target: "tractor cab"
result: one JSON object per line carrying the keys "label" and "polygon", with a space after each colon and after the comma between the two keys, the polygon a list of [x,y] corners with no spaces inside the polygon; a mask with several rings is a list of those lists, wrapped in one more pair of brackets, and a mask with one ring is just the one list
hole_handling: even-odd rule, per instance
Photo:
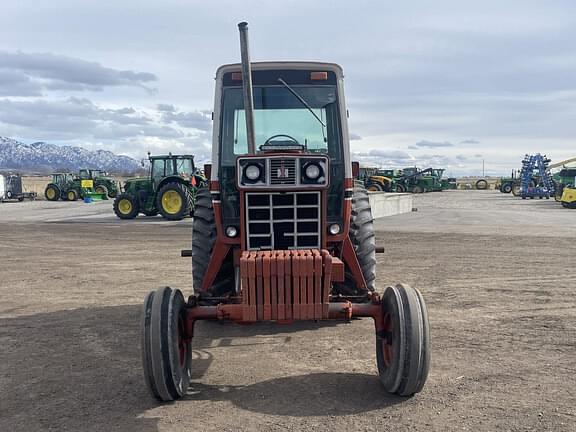
{"label": "tractor cab", "polygon": [[150,166],[150,175],[152,182],[154,188],[158,188],[160,184],[164,182],[169,177],[178,177],[190,183],[195,172],[194,160],[194,156],[190,155],[174,155],[170,154],[166,156],[149,156]]}

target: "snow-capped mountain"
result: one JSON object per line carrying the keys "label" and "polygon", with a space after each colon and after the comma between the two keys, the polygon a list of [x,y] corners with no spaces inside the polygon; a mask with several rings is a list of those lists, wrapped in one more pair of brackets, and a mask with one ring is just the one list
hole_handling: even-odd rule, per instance
{"label": "snow-capped mountain", "polygon": [[142,168],[140,162],[128,156],[117,155],[109,151],[102,150],[90,151],[80,147],[62,146],[41,142],[26,144],[13,139],[0,136],[0,169],[36,172],[50,172],[62,170],[76,171],[83,168],[101,169],[113,173],[132,173]]}

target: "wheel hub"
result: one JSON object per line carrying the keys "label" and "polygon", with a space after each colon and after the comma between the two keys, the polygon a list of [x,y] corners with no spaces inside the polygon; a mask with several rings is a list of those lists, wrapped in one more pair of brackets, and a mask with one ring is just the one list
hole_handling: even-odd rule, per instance
{"label": "wheel hub", "polygon": [[163,208],[167,213],[172,214],[176,214],[181,211],[183,203],[180,194],[174,190],[170,190],[165,192],[162,196],[162,204]]}

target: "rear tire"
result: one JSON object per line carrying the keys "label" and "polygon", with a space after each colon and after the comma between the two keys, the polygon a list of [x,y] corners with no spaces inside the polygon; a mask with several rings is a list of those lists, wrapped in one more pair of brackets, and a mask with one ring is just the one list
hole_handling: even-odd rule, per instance
{"label": "rear tire", "polygon": [[376,353],[379,376],[382,384],[387,392],[403,396],[410,396],[421,391],[428,376],[430,360],[430,334],[427,310],[422,296],[419,291],[407,285],[398,285],[386,288],[382,300],[383,318],[382,329],[376,334]]}
{"label": "rear tire", "polygon": [[[355,184],[352,200],[352,206],[349,235],[366,283],[367,289],[372,292],[375,290],[376,268],[375,238],[373,226],[373,219],[367,191],[362,185]],[[338,293],[344,295],[358,295],[363,294],[356,285],[355,278],[346,266],[344,283],[338,283],[334,285],[334,290]]]}
{"label": "rear tire", "polygon": [[[211,194],[207,188],[197,190],[196,197],[195,212],[193,222],[192,245],[192,264],[193,284],[194,290],[197,294],[202,291],[202,285],[204,277],[207,271],[214,246],[217,237],[217,233]],[[234,289],[234,270],[232,261],[230,256],[225,259],[220,270],[217,275],[214,283],[210,289],[210,293],[215,296],[221,295]]]}
{"label": "rear tire", "polygon": [[46,187],[45,192],[45,198],[49,201],[57,201],[60,197],[61,192],[59,188],[54,184],[50,184]]}
{"label": "rear tire", "polygon": [[141,344],[143,367],[146,385],[153,396],[160,401],[171,401],[179,399],[185,394],[189,386],[191,374],[192,351],[191,341],[186,338],[185,331],[186,305],[181,290],[164,287],[149,293],[145,300],[141,326]]}
{"label": "rear tire", "polygon": [[126,220],[129,219],[134,219],[138,215],[139,211],[139,204],[134,196],[128,193],[122,193],[116,197],[113,204],[113,208],[114,212],[118,218]]}
{"label": "rear tire", "polygon": [[484,190],[488,189],[488,183],[485,179],[481,179],[477,181],[476,180],[475,187],[478,190]]}
{"label": "rear tire", "polygon": [[418,186],[414,186],[412,189],[412,193],[417,194],[423,193],[424,191],[422,187]]}
{"label": "rear tire", "polygon": [[161,187],[157,194],[156,202],[156,206],[160,213],[165,219],[177,221],[189,216],[192,208],[192,197],[188,187],[181,183],[171,182]]}

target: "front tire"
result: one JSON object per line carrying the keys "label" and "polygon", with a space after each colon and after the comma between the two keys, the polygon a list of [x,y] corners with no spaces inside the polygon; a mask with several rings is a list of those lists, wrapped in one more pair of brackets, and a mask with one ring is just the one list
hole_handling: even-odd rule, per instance
{"label": "front tire", "polygon": [[168,183],[161,187],[157,195],[156,206],[163,217],[168,220],[180,220],[190,215],[192,207],[192,198],[188,187],[181,183],[171,182],[173,183]]}
{"label": "front tire", "polygon": [[113,204],[113,208],[114,212],[118,218],[126,220],[129,219],[134,219],[138,215],[139,209],[139,205],[135,197],[128,193],[122,193],[116,197]]}
{"label": "front tire", "polygon": [[384,190],[381,185],[380,185],[376,183],[371,183],[367,185],[366,190],[370,192],[380,192]]}
{"label": "front tire", "polygon": [[106,197],[110,196],[109,195],[109,192],[106,186],[102,185],[98,185],[95,189],[95,192],[103,195]]}
{"label": "front tire", "polygon": [[424,191],[424,189],[422,187],[418,186],[414,186],[412,189],[412,193],[417,194],[423,193]]}
{"label": "front tire", "polygon": [[181,398],[186,392],[190,384],[192,356],[191,337],[186,336],[186,305],[181,290],[163,287],[149,293],[145,300],[141,326],[141,344],[143,368],[146,385],[153,396],[160,401],[173,401]]}
{"label": "front tire", "polygon": [[69,201],[77,201],[78,199],[78,193],[73,188],[66,193],[66,199]]}
{"label": "front tire", "polygon": [[430,360],[430,334],[427,310],[422,296],[419,291],[407,285],[398,285],[386,288],[382,300],[382,312],[383,316],[380,330],[376,336],[376,353],[379,376],[382,384],[387,392],[403,396],[410,396],[421,391],[424,385],[428,375]]}
{"label": "front tire", "polygon": [[55,184],[51,184],[46,187],[45,192],[45,198],[49,201],[57,201],[60,197],[61,192],[59,188]]}
{"label": "front tire", "polygon": [[501,186],[501,192],[507,194],[512,192],[512,184],[508,183],[507,183]]}

